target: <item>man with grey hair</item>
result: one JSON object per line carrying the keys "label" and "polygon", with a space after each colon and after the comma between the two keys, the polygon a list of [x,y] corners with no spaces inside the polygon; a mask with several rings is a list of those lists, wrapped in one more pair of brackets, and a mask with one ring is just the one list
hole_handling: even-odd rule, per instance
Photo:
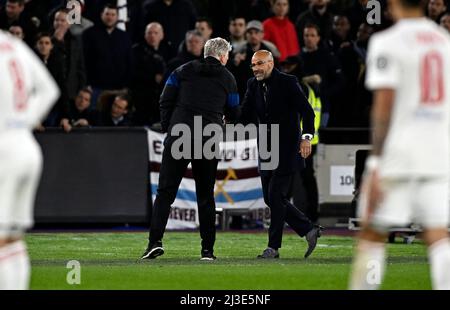
{"label": "man with grey hair", "polygon": [[176,57],[169,61],[165,78],[164,80],[167,80],[168,76],[177,68],[191,61],[195,60],[199,60],[202,58],[203,50],[205,44],[205,40],[202,36],[201,33],[196,30],[191,30],[186,33],[185,38],[185,48],[180,49]]}
{"label": "man with grey hair", "polygon": [[[218,38],[211,39],[206,42],[204,49],[204,56],[205,58],[210,56],[216,58],[220,61],[220,57],[224,57],[225,55],[228,59],[228,55],[232,48],[231,44],[227,41],[223,39],[218,37]],[[226,63],[228,61],[225,61],[225,65]]]}
{"label": "man with grey hair", "polygon": [[[227,41],[221,38],[215,38],[207,41],[204,48],[204,59],[191,61],[174,70],[168,78],[160,99],[161,125],[163,132],[168,132],[165,140],[157,193],[153,206],[148,246],[141,259],[153,259],[164,254],[162,240],[172,204],[176,198],[179,185],[190,162],[192,166],[192,173],[195,180],[201,240],[201,260],[211,261],[215,259],[214,253],[215,233],[215,212],[214,189],[218,161],[217,157],[211,158],[202,152],[199,157],[196,151],[196,145],[200,145],[202,150],[210,136],[202,137],[203,128],[208,125],[223,126],[223,116],[232,121],[238,116],[239,104],[236,82],[233,76],[225,67],[231,46]],[[186,130],[190,144],[180,151],[178,139],[185,141]],[[176,130],[181,127],[188,128],[180,133]],[[198,132],[193,128],[199,126],[202,130]]]}

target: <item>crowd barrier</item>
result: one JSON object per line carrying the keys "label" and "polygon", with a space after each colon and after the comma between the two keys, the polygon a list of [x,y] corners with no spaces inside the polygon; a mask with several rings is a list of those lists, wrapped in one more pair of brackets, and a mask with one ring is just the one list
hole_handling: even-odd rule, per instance
{"label": "crowd barrier", "polygon": [[149,180],[147,131],[143,128],[117,129],[90,128],[92,129],[77,129],[67,133],[59,129],[49,129],[44,132],[34,133],[42,148],[44,157],[44,168],[36,199],[35,216],[37,223],[136,223],[147,222],[149,210]]}
{"label": "crowd barrier", "polygon": [[[148,223],[152,200],[156,193],[164,138],[163,134],[143,128],[92,128],[75,130],[67,134],[58,128],[36,133],[36,137],[43,150],[44,156],[44,169],[36,200],[35,217],[37,223]],[[251,211],[263,217],[267,217],[257,170],[257,161],[254,155],[256,148],[256,139],[223,144],[223,157],[219,164],[215,195],[217,212],[222,214],[222,227],[228,227],[230,216]],[[355,152],[360,149],[368,149],[368,130],[328,129],[321,131],[321,142],[318,146],[315,163],[320,196],[320,204],[337,204],[348,205],[353,197],[354,182]],[[195,193],[195,185],[189,168],[182,182],[169,219],[168,229],[197,228],[198,224]]]}

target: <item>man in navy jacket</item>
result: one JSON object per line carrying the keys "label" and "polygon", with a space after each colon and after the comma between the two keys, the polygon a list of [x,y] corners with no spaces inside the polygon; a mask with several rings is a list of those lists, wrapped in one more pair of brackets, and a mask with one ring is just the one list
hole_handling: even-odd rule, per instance
{"label": "man in navy jacket", "polygon": [[[163,132],[168,132],[165,140],[157,193],[153,206],[148,246],[141,259],[153,259],[165,253],[162,241],[172,204],[175,200],[180,183],[190,162],[192,166],[192,172],[195,180],[201,240],[201,260],[210,261],[215,260],[214,249],[216,234],[215,220],[216,212],[214,193],[218,161],[218,156],[211,158],[203,152],[199,157],[194,154],[196,145],[200,144],[203,151],[209,136],[202,134],[208,125],[215,125],[221,128],[224,115],[228,119],[232,120],[237,116],[239,108],[239,100],[235,78],[225,67],[231,46],[227,41],[221,38],[215,38],[207,41],[204,49],[204,58],[200,60],[194,60],[175,69],[168,78],[160,98],[161,126]],[[189,150],[187,156],[177,154],[176,144],[180,133],[175,129],[181,125],[189,128],[189,141],[185,147]],[[201,128],[202,132],[196,132],[197,125]]]}
{"label": "man in navy jacket", "polygon": [[[306,258],[313,252],[322,227],[313,225],[311,221],[288,200],[288,192],[291,181],[296,169],[302,168],[304,164],[304,159],[311,154],[311,141],[314,131],[314,112],[307,100],[295,76],[283,73],[274,68],[273,56],[269,51],[259,50],[252,56],[251,67],[255,76],[248,81],[246,94],[243,102],[241,119],[245,122],[255,123],[260,127],[259,134],[260,171],[265,203],[271,208],[271,221],[269,229],[269,239],[268,246],[258,258],[279,258],[278,250],[281,246],[283,229],[285,222],[301,237],[305,236],[308,243],[308,248],[305,254]],[[261,157],[261,124],[267,124],[267,136],[271,136],[272,125],[279,126],[278,147],[272,145],[271,153],[278,152],[279,156],[279,163],[277,167],[263,167],[264,161]],[[304,134],[301,134],[300,123],[302,118]]]}

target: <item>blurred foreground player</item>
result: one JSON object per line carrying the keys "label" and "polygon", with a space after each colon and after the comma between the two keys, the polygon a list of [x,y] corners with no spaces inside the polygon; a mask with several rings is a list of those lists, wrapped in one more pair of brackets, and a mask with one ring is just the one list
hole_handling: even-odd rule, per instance
{"label": "blurred foreground player", "polygon": [[403,226],[412,222],[421,224],[424,229],[423,239],[427,245],[433,289],[450,289],[450,243],[448,235],[449,215],[449,181],[450,159],[449,147],[450,89],[450,36],[433,22],[423,17],[422,0],[390,0],[389,5],[392,16],[399,22],[391,28],[381,33],[374,35],[369,44],[367,86],[374,91],[374,104],[372,109],[373,147],[371,156],[367,159],[362,189],[358,209],[359,215],[363,220],[363,227],[353,265],[353,272],[350,282],[350,289],[377,289],[382,281],[385,262],[385,247],[384,242],[389,228]]}
{"label": "blurred foreground player", "polygon": [[42,158],[41,151],[31,132],[34,127],[39,124],[49,111],[59,96],[59,91],[56,84],[42,63],[25,44],[0,30],[0,180],[0,290],[7,289],[27,289],[29,284],[30,266],[26,246],[22,239],[26,229],[30,228],[33,223],[33,205],[42,167]]}

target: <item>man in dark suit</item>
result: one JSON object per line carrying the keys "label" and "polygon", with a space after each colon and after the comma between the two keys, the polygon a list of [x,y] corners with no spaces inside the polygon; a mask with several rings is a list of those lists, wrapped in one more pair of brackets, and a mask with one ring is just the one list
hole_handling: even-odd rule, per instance
{"label": "man in dark suit", "polygon": [[[258,125],[267,124],[267,132],[262,132],[260,126],[258,146],[261,158],[261,135],[266,134],[270,137],[274,126],[279,126],[278,149],[275,145],[270,153],[278,152],[279,163],[277,167],[263,167],[264,162],[260,157],[260,171],[265,203],[269,206],[271,213],[271,221],[269,229],[269,239],[268,246],[258,258],[279,258],[278,250],[281,246],[283,229],[285,222],[301,237],[305,236],[308,243],[308,248],[305,254],[305,258],[311,254],[315,247],[322,228],[314,225],[302,212],[289,202],[288,197],[289,186],[296,169],[302,168],[304,161],[311,153],[311,141],[314,131],[314,112],[299,85],[296,77],[281,72],[274,68],[273,56],[267,49],[255,52],[250,63],[255,77],[250,79],[247,84],[247,89],[243,103],[241,116],[244,122],[249,121]],[[301,136],[300,119],[303,120],[304,134]]]}

